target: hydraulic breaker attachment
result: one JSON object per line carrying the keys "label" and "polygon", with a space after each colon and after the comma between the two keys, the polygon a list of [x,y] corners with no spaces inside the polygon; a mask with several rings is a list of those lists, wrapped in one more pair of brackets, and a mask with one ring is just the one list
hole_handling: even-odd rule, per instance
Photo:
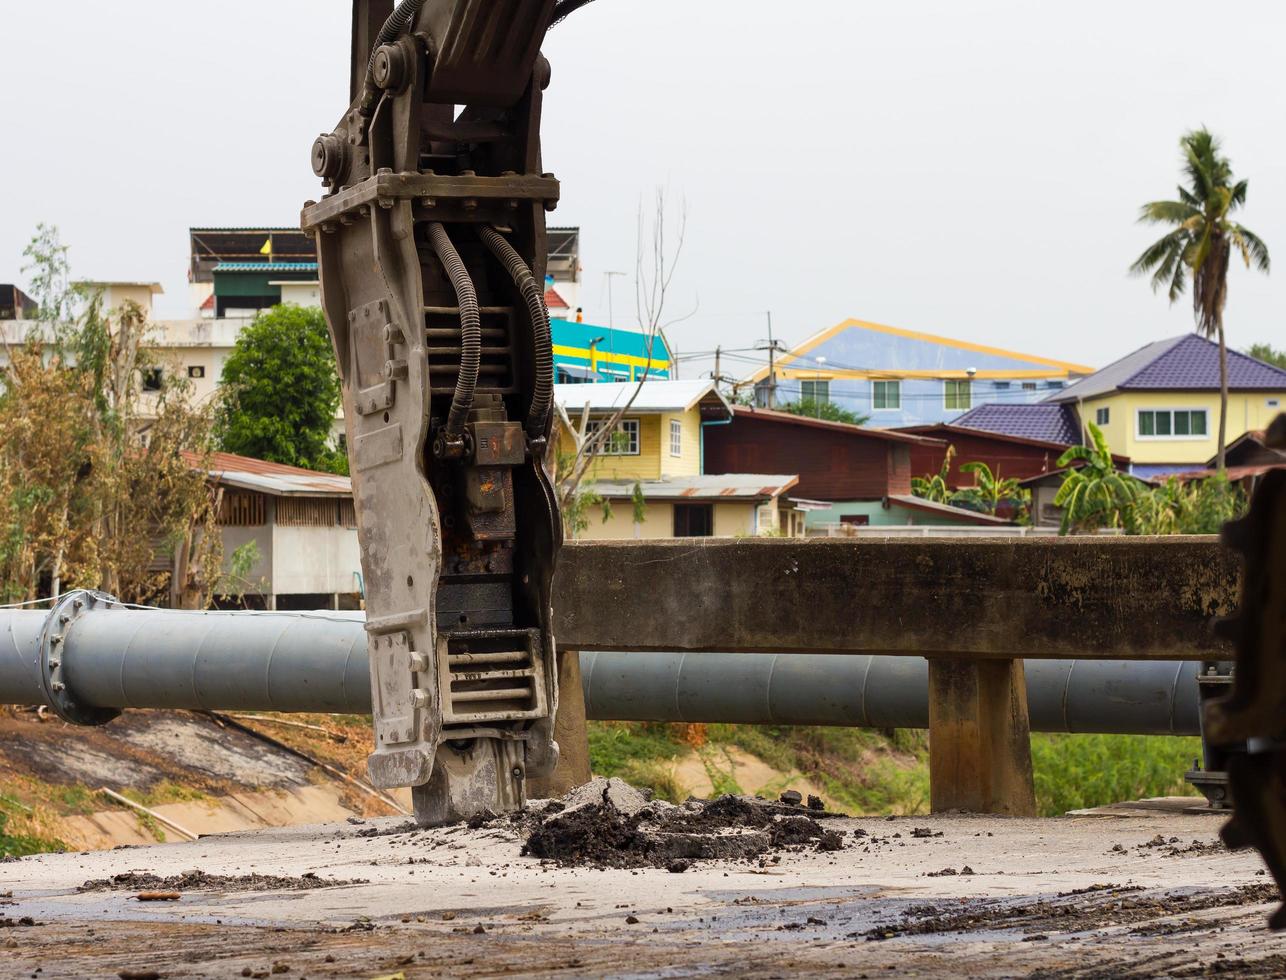
{"label": "hydraulic breaker attachment", "polygon": [[[1215,745],[1245,744],[1246,751],[1228,758],[1228,775],[1235,813],[1221,834],[1231,848],[1255,847],[1260,851],[1281,892],[1286,896],[1286,471],[1279,470],[1266,472],[1255,492],[1246,518],[1224,525],[1224,542],[1243,556],[1245,564],[1242,600],[1237,617],[1218,624],[1237,645],[1237,658],[1231,694],[1206,706],[1205,735]],[[1286,449],[1286,416],[1280,414],[1267,432],[1266,443],[1273,448]],[[1273,929],[1286,929],[1285,905],[1269,921]]]}
{"label": "hydraulic breaker attachment", "polygon": [[323,300],[340,372],[366,591],[375,747],[367,768],[379,788],[412,787],[416,817],[428,825],[521,807],[526,778],[552,770],[558,751],[552,736],[558,677],[550,628],[551,580],[562,532],[549,472],[553,368],[548,312],[545,306],[546,213],[558,203],[559,184],[541,169],[540,114],[550,69],[539,49],[554,10],[554,0],[406,0],[395,9],[385,0],[357,0],[354,10],[353,101],[335,129],[315,141],[312,164],[328,193],[303,209],[302,226],[317,239]]}

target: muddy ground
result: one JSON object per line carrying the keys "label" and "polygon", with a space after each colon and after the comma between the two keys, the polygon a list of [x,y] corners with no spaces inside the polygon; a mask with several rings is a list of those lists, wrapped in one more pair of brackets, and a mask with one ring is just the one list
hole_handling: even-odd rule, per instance
{"label": "muddy ground", "polygon": [[[844,844],[840,850],[819,849],[817,839],[771,844],[782,817],[693,829],[691,818],[682,833],[767,834],[769,849],[756,856],[691,860],[681,874],[659,865],[531,855],[532,823],[504,818],[470,826],[420,831],[399,818],[211,837],[189,843],[88,854],[46,855],[0,865],[0,917],[0,976],[308,977],[601,976],[629,977],[772,976],[1182,977],[1286,975],[1286,940],[1269,934],[1264,925],[1276,899],[1253,854],[1230,854],[1214,846],[1220,818],[1161,808],[1116,816],[1029,820],[959,816],[815,821]],[[142,902],[136,896],[156,887],[171,889],[176,899]]]}

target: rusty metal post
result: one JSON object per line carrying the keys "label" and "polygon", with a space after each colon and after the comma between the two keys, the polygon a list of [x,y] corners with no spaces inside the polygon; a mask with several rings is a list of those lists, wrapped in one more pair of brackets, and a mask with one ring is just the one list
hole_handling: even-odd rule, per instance
{"label": "rusty metal post", "polygon": [[557,653],[558,669],[559,698],[554,727],[554,737],[560,748],[559,758],[556,767],[547,777],[529,780],[528,795],[533,798],[551,798],[561,796],[591,779],[586,710],[579,651],[559,649]]}
{"label": "rusty metal post", "polygon": [[952,659],[929,660],[930,791],[932,812],[960,811],[1017,816],[1035,816],[1035,804],[1026,685],[1023,660],[968,661]]}

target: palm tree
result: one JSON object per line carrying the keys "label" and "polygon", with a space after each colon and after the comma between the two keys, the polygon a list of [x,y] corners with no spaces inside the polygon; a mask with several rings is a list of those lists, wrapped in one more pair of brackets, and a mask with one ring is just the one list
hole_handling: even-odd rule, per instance
{"label": "palm tree", "polygon": [[1221,473],[1225,467],[1226,423],[1228,390],[1227,355],[1223,318],[1227,295],[1229,261],[1234,248],[1249,268],[1252,264],[1266,274],[1271,266],[1267,247],[1259,237],[1229,217],[1245,204],[1248,181],[1234,181],[1230,161],[1220,153],[1220,141],[1204,128],[1186,133],[1180,141],[1188,187],[1178,186],[1178,201],[1155,201],[1142,206],[1139,222],[1174,225],[1174,229],[1147,248],[1131,266],[1133,275],[1151,274],[1153,291],[1165,286],[1172,304],[1185,292],[1189,274],[1193,282],[1193,303],[1197,330],[1205,337],[1219,339],[1221,406],[1219,423],[1217,465]]}
{"label": "palm tree", "polygon": [[1126,526],[1134,521],[1134,511],[1145,489],[1135,478],[1116,470],[1109,446],[1100,428],[1094,422],[1088,422],[1091,446],[1070,446],[1056,463],[1061,469],[1079,461],[1084,465],[1068,472],[1054,499],[1054,505],[1064,510],[1059,534],[1065,534],[1077,529]]}

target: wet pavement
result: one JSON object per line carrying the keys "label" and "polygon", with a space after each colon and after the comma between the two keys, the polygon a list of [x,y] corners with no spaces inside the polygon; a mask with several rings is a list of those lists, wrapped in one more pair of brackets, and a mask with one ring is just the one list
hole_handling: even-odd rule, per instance
{"label": "wet pavement", "polygon": [[[1286,944],[1263,925],[1276,899],[1254,853],[1230,854],[1214,845],[1222,817],[1161,809],[1114,816],[1027,820],[960,816],[826,820],[844,843],[836,852],[805,846],[739,860],[694,861],[680,873],[657,867],[591,868],[520,856],[526,837],[522,826],[501,820],[483,827],[410,830],[402,818],[208,837],[192,843],[35,857],[0,865],[0,933],[0,974],[7,976],[309,977],[568,976],[646,977],[815,975],[1037,977],[1286,976]],[[138,894],[168,888],[169,898],[143,902]]]}

